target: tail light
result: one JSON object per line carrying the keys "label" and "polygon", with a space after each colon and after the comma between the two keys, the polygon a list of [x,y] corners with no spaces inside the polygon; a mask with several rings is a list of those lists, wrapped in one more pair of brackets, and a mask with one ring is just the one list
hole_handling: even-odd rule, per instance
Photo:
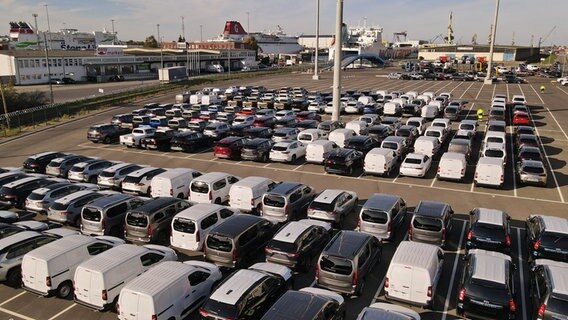
{"label": "tail light", "polygon": [[267,254],[271,254],[273,253],[273,249],[267,246],[266,248],[265,246],[265,251]]}
{"label": "tail light", "polygon": [[412,223],[409,224],[408,232],[409,236],[412,236]]}
{"label": "tail light", "polygon": [[427,289],[427,297],[432,297],[432,286],[429,286]]}
{"label": "tail light", "polygon": [[385,281],[384,288],[389,288],[389,278],[387,277],[386,276]]}
{"label": "tail light", "polygon": [[237,257],[238,253],[236,247],[235,249],[233,249],[232,255],[233,263],[236,263],[237,259]]}
{"label": "tail light", "polygon": [[199,229],[196,233],[196,241],[199,242],[200,242],[200,233]]}
{"label": "tail light", "polygon": [[357,226],[360,230],[362,224],[362,220],[360,219],[359,218],[357,222]]}
{"label": "tail light", "polygon": [[444,227],[442,230],[442,240],[445,241],[446,239],[446,231],[447,231]]}
{"label": "tail light", "polygon": [[392,230],[392,221],[389,221],[388,225],[387,226],[387,231],[390,233]]}
{"label": "tail light", "polygon": [[148,236],[152,236],[152,230],[153,232],[152,228],[152,224],[150,223],[149,223],[147,228],[147,232]]}
{"label": "tail light", "polygon": [[297,258],[299,255],[299,253],[297,252],[290,252],[286,254],[288,257],[294,258]]}
{"label": "tail light", "polygon": [[513,298],[511,298],[508,303],[510,312],[513,312],[513,314],[516,310],[516,306],[515,302]]}
{"label": "tail light", "polygon": [[467,239],[470,240],[471,240],[473,236],[473,232],[474,231],[470,230],[467,235]]}
{"label": "tail light", "polygon": [[545,304],[541,304],[538,309],[537,312],[537,313],[539,317],[543,317],[546,310],[546,306]]}
{"label": "tail light", "polygon": [[384,167],[385,172],[387,169],[387,165],[385,162]]}
{"label": "tail light", "polygon": [[208,193],[209,200],[212,200],[212,192],[211,189]]}
{"label": "tail light", "polygon": [[254,199],[251,199],[251,203],[250,201],[252,207],[254,207]]}
{"label": "tail light", "polygon": [[316,264],[315,271],[315,278],[316,280],[319,279],[320,271],[319,264],[320,263]]}
{"label": "tail light", "polygon": [[356,270],[353,274],[352,281],[352,286],[355,287],[357,286],[358,277],[358,273]]}
{"label": "tail light", "polygon": [[464,288],[462,288],[459,293],[458,300],[463,301],[465,297],[466,289]]}
{"label": "tail light", "polygon": [[286,204],[284,208],[284,211],[285,215],[288,215],[288,204]]}
{"label": "tail light", "polygon": [[116,311],[119,316],[120,314],[120,306],[117,302],[116,307]]}
{"label": "tail light", "polygon": [[[476,179],[477,181],[478,177],[478,173],[476,171],[474,179]],[[503,181],[502,179],[501,181]]]}
{"label": "tail light", "polygon": [[464,169],[461,169],[461,176],[465,175],[464,174]]}
{"label": "tail light", "polygon": [[505,240],[505,242],[507,246],[511,246],[511,240],[509,235],[506,235]]}
{"label": "tail light", "polygon": [[201,308],[200,310],[199,308],[199,312],[201,316],[206,318],[210,315],[209,314],[205,309]]}
{"label": "tail light", "polygon": [[152,315],[151,319],[154,320],[158,320],[158,318],[156,314],[155,314],[153,315]]}
{"label": "tail light", "polygon": [[504,181],[504,175],[501,175],[500,180],[501,183],[505,182]]}
{"label": "tail light", "polygon": [[49,276],[47,276],[45,282],[47,287],[51,287],[52,283],[51,281],[51,277]]}
{"label": "tail light", "polygon": [[102,300],[106,301],[107,299],[108,301],[107,291],[108,290],[104,289],[102,291]]}
{"label": "tail light", "polygon": [[440,173],[441,172],[441,168],[439,167],[438,166],[438,171],[436,172]]}
{"label": "tail light", "polygon": [[173,189],[170,189],[170,196],[173,196]]}
{"label": "tail light", "polygon": [[144,186],[144,183],[139,183],[141,182],[137,183],[136,182],[136,186]]}
{"label": "tail light", "polygon": [[541,242],[540,240],[536,240],[533,245],[534,250],[538,250],[540,246]]}

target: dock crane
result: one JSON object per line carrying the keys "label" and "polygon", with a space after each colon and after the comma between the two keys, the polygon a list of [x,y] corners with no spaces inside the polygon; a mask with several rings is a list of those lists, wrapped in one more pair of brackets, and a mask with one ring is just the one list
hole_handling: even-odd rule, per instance
{"label": "dock crane", "polygon": [[556,28],[557,27],[556,25],[543,37],[545,38],[541,37],[539,38],[538,47],[539,49],[541,46],[549,37]]}

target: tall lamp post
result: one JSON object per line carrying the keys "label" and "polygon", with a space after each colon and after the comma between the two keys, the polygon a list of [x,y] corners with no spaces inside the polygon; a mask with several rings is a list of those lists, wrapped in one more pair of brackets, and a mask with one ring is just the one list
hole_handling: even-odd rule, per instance
{"label": "tall lamp post", "polygon": [[342,40],[342,33],[343,11],[343,0],[336,0],[336,21],[334,57],[334,62],[333,93],[333,107],[332,120],[336,121],[339,120],[340,113],[341,83],[341,74]]}
{"label": "tall lamp post", "polygon": [[492,33],[491,38],[489,57],[486,77],[484,81],[484,84],[492,84],[492,80],[491,76],[493,67],[493,60],[494,48],[495,40],[497,25],[499,8],[500,0],[496,0],[496,5],[494,19],[491,32]]}
{"label": "tall lamp post", "polygon": [[[163,54],[162,43],[160,35],[160,24],[157,24],[158,43],[158,44],[160,48],[160,78],[163,78]],[[162,79],[159,80],[162,81]]]}
{"label": "tall lamp post", "polygon": [[314,74],[312,78],[314,80],[319,80],[320,78],[318,73],[318,69],[319,49],[319,28],[320,8],[320,0],[317,0],[316,19],[316,42],[315,55]]}
{"label": "tall lamp post", "polygon": [[51,71],[51,67],[49,59],[49,53],[47,43],[46,33],[44,33],[45,52],[45,56],[48,74],[48,80],[50,92],[50,104],[53,105],[54,101],[53,88],[52,84]]}

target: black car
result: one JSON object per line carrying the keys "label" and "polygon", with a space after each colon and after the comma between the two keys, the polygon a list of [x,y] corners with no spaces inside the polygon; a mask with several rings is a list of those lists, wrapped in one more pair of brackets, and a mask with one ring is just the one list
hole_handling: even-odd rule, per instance
{"label": "black car", "polygon": [[87,139],[95,143],[101,142],[105,144],[108,144],[114,141],[119,141],[120,136],[130,133],[131,131],[130,129],[118,125],[110,124],[98,124],[90,127],[87,134]]}
{"label": "black car", "polygon": [[370,127],[367,135],[376,139],[379,143],[383,141],[386,137],[393,135],[394,135],[394,131],[391,126],[382,124],[378,124],[380,125],[374,125]]}
{"label": "black car", "polygon": [[296,124],[296,128],[297,128],[301,131],[309,129],[316,129],[318,128],[319,122],[316,120],[301,120]]}
{"label": "black car", "polygon": [[193,152],[199,149],[209,146],[211,142],[210,138],[204,135],[200,132],[187,131],[176,133],[171,140],[171,144],[170,148],[172,151]]}
{"label": "black car", "polygon": [[267,162],[269,158],[269,154],[271,149],[274,144],[272,140],[265,138],[255,138],[253,139],[249,139],[245,141],[241,150],[241,158],[244,160],[250,160],[254,161]]}
{"label": "black car", "polygon": [[568,300],[566,294],[566,279],[568,279],[568,268],[562,264],[559,265],[553,261],[547,260],[536,260],[536,264],[530,270],[530,278],[528,289],[528,296],[532,301],[532,309],[529,309],[528,319],[545,320],[550,320],[565,319],[568,314]]}
{"label": "black car", "polygon": [[243,135],[244,137],[249,139],[262,138],[267,138],[265,139],[271,138],[272,134],[272,129],[265,127],[251,127],[243,131]]}
{"label": "black car", "polygon": [[233,136],[230,136],[218,141],[213,149],[214,154],[217,158],[232,159],[240,159],[241,154],[241,150],[244,144],[245,138]]}
{"label": "black car", "polygon": [[451,75],[452,80],[455,81],[473,81],[474,79],[475,78],[471,75],[466,73],[455,73]]}
{"label": "black car", "polygon": [[327,226],[323,223],[312,222],[312,220],[302,220],[300,221],[292,221],[283,226],[268,243],[265,248],[266,261],[284,265],[292,269],[301,269],[307,272],[312,264],[315,256],[319,255],[324,246],[328,243],[331,238],[331,227]]}
{"label": "black car", "polygon": [[405,137],[407,141],[407,144],[411,146],[415,143],[414,142],[419,135],[418,129],[414,126],[410,125],[401,125],[396,131],[394,136]]}
{"label": "black car", "polygon": [[314,120],[321,121],[321,115],[317,114],[317,112],[313,111],[301,111],[296,114],[296,118],[298,121],[307,120]]}
{"label": "black car", "polygon": [[527,81],[526,80],[515,75],[505,75],[504,80],[507,83],[511,83],[520,84],[527,83]]}
{"label": "black car", "polygon": [[56,180],[47,179],[42,177],[30,177],[28,178],[24,178],[5,185],[0,188],[0,206],[7,209],[14,207],[21,209],[25,208],[25,201],[28,196],[35,190],[51,184],[57,183]]}
{"label": "black car", "polygon": [[275,128],[292,127],[296,127],[296,120],[294,117],[288,116],[286,116],[276,120],[274,127]]}
{"label": "black car", "polygon": [[419,116],[421,111],[421,107],[419,105],[415,104],[407,104],[403,106],[402,111],[402,115],[405,116]]}
{"label": "black car", "polygon": [[517,162],[521,162],[524,160],[530,160],[543,161],[542,155],[539,148],[538,147],[526,146],[522,146],[517,152],[517,157],[516,155]]}
{"label": "black car", "polygon": [[363,136],[353,136],[345,146],[345,148],[352,149],[359,151],[365,154],[367,153],[374,148],[379,147],[380,145],[378,141],[374,138],[369,136],[365,136],[361,135]]}
{"label": "black car", "polygon": [[298,291],[292,290],[287,291],[264,315],[261,320],[289,319],[300,320],[311,320],[315,319],[328,320],[341,320],[345,318],[345,306],[344,299],[338,294],[334,294],[331,292],[320,289],[309,288],[305,288]]}
{"label": "black car", "polygon": [[28,172],[39,173],[45,173],[47,165],[54,159],[61,157],[66,155],[60,152],[44,152],[42,153],[35,154],[27,158],[23,163],[23,167],[24,171]]}
{"label": "black car", "polygon": [[230,135],[233,136],[244,136],[246,131],[247,130],[251,128],[251,125],[249,124],[244,123],[240,124],[236,124],[232,126],[231,125]]}
{"label": "black car", "polygon": [[466,251],[472,249],[481,249],[501,252],[509,255],[511,250],[510,223],[510,216],[504,212],[496,209],[476,208],[470,212],[470,226],[467,234]]}
{"label": "black car", "polygon": [[345,174],[350,175],[357,169],[362,167],[364,159],[364,153],[351,149],[343,148],[339,148],[333,150],[329,152],[324,162],[324,168],[327,173]]}
{"label": "black car", "polygon": [[153,136],[142,139],[140,143],[141,147],[147,150],[157,150],[166,151],[170,150],[171,145],[171,141],[174,136],[176,132],[175,130],[157,130]]}
{"label": "black car", "polygon": [[457,314],[463,317],[478,319],[515,319],[516,307],[515,297],[514,276],[516,266],[511,262],[511,258],[503,253],[480,250],[471,250],[464,258],[465,261],[458,291],[457,302]]}
{"label": "black car", "polygon": [[568,224],[565,218],[552,216],[538,215],[531,215],[526,221],[526,237],[528,249],[528,260],[530,262],[536,259],[547,259],[559,261],[568,262]]}

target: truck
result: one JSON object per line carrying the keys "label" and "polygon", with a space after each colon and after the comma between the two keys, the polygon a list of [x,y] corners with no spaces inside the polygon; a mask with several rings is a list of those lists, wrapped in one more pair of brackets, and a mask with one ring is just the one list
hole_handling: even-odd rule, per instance
{"label": "truck", "polygon": [[159,77],[159,81],[162,82],[171,82],[182,81],[187,79],[187,72],[186,67],[182,66],[178,66],[176,67],[160,68],[158,71]]}
{"label": "truck", "polygon": [[147,138],[154,136],[156,129],[149,126],[141,126],[134,129],[132,133],[120,136],[120,144],[125,146],[129,148],[136,147],[141,147],[141,143],[142,139]]}

